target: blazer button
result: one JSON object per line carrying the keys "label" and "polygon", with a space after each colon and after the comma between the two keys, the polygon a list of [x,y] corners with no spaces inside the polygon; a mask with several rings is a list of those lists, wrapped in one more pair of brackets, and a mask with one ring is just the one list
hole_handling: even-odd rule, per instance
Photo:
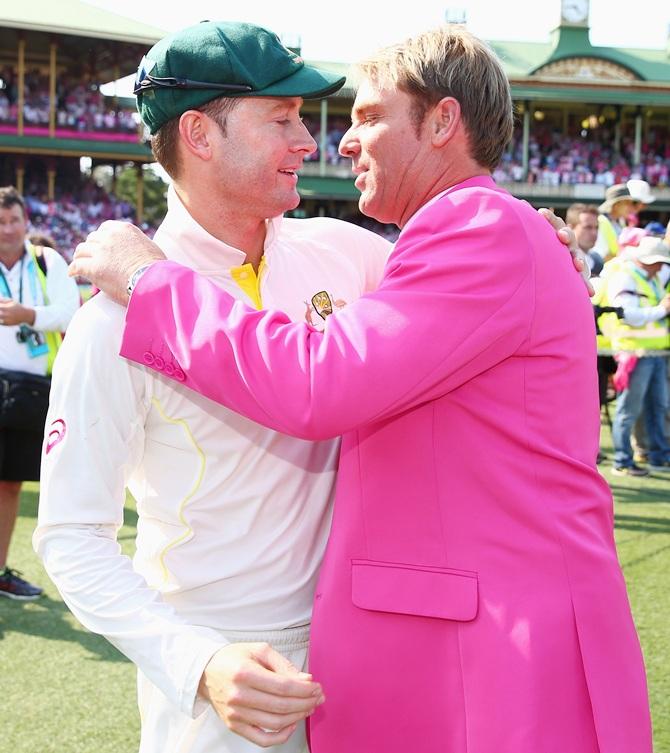
{"label": "blazer button", "polygon": [[154,362],[154,356],[151,352],[147,351],[143,354],[143,359],[145,364],[151,366]]}
{"label": "blazer button", "polygon": [[164,361],[160,356],[156,356],[154,360],[154,368],[161,371],[163,370],[165,366],[165,362]]}
{"label": "blazer button", "polygon": [[185,374],[181,369],[177,368],[174,372],[174,377],[177,381],[184,382],[186,378]]}
{"label": "blazer button", "polygon": [[174,370],[175,372],[173,365],[169,363],[165,364],[164,372],[166,375],[170,377],[174,375]]}

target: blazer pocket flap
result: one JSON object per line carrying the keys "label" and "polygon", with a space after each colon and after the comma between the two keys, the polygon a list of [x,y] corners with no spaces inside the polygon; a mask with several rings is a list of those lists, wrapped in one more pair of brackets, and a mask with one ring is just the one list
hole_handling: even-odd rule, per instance
{"label": "blazer pocket flap", "polygon": [[477,573],[451,569],[402,565],[364,560],[352,560],[352,602],[358,607],[369,610],[463,621],[473,620],[476,616],[478,607],[478,584]]}

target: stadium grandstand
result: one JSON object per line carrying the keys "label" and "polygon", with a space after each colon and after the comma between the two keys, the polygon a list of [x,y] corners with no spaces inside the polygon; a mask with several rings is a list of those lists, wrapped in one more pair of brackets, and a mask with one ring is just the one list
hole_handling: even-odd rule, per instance
{"label": "stadium grandstand", "polygon": [[[0,184],[15,184],[27,197],[35,227],[52,235],[66,257],[79,240],[105,218],[131,218],[142,223],[145,214],[143,180],[152,157],[132,99],[102,95],[101,86],[133,73],[146,50],[166,32],[76,0],[33,0],[27,4],[4,5],[0,13]],[[505,65],[517,111],[516,135],[494,177],[513,193],[537,206],[552,206],[559,212],[575,201],[600,203],[607,186],[636,177],[649,181],[657,200],[645,213],[645,218],[667,222],[670,210],[670,49],[642,50],[592,46],[590,41],[588,3],[579,4],[586,12],[564,14],[548,43],[489,41]],[[348,161],[338,156],[337,145],[348,124],[354,90],[350,81],[340,92],[321,102],[307,102],[304,109],[305,121],[319,148],[304,165],[299,186],[303,200],[296,214],[300,216],[327,214],[363,223],[393,238],[396,231],[360,217]],[[133,202],[116,197],[116,177],[129,166],[137,172]],[[320,61],[318,65],[346,73],[347,65]],[[109,178],[104,185],[99,179],[100,167]]]}

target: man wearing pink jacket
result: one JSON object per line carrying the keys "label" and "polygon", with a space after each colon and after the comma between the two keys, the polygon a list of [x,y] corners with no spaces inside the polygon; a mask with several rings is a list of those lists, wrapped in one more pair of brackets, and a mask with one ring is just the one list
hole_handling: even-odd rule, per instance
{"label": "man wearing pink jacket", "polygon": [[[321,333],[276,311],[255,311],[176,263],[161,261],[133,276],[122,354],[139,362],[162,349],[179,363],[190,387],[271,428],[310,439],[343,435],[333,526],[315,600],[309,669],[323,686],[327,701],[310,720],[313,753],[650,753],[651,737],[644,666],[613,541],[612,498],[595,466],[599,426],[593,319],[590,302],[551,228],[529,206],[496,187],[490,176],[511,135],[512,111],[508,85],[499,62],[483,44],[464,30],[442,29],[385,50],[362,65],[363,79],[340,151],[352,159],[362,212],[402,228],[379,288],[331,315]],[[162,257],[135,231],[112,228],[80,249],[75,267],[120,300],[119,282],[127,272]],[[113,243],[126,248],[125,263],[104,261]]]}

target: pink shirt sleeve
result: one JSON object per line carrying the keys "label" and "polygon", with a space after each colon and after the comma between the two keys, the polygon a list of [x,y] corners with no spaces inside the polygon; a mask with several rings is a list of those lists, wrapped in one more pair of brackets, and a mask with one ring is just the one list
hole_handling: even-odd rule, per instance
{"label": "pink shirt sleeve", "polygon": [[313,331],[307,324],[293,323],[280,311],[254,311],[190,270],[170,262],[155,264],[139,281],[129,306],[121,355],[144,364],[157,349],[171,352],[186,376],[185,384],[209,398],[278,431],[312,439],[337,436],[366,423],[380,420],[442,395],[515,353],[529,339],[534,301],[530,246],[522,223],[493,195],[487,199],[490,205],[481,211],[482,197],[474,195],[454,209],[448,196],[422,213],[402,235],[388,261],[380,287],[329,317],[324,332]]}

